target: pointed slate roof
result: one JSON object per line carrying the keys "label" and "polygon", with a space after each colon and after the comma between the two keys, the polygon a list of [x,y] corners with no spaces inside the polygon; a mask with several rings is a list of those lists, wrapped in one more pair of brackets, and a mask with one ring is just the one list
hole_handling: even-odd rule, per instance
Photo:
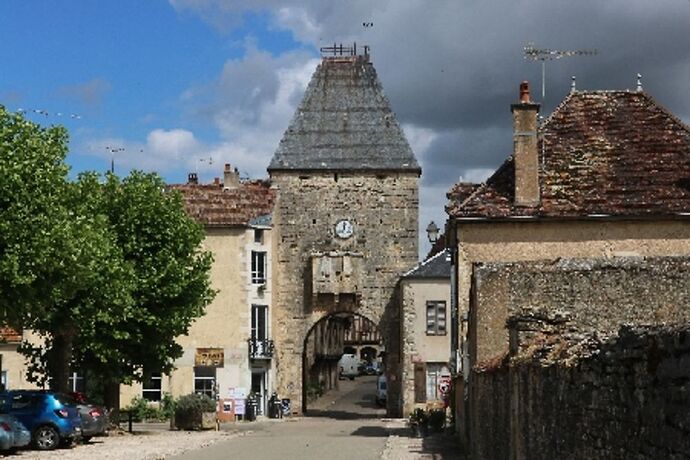
{"label": "pointed slate roof", "polygon": [[690,217],[690,128],[642,91],[573,91],[540,127],[539,145],[540,161],[539,178],[541,201],[536,207],[519,207],[514,204],[514,158],[510,156],[483,185],[456,184],[447,195],[450,200],[447,211],[452,218],[466,219],[547,218],[591,218],[614,217],[639,218],[657,216]]}
{"label": "pointed slate roof", "polygon": [[389,101],[384,95],[374,67],[366,56],[324,58],[314,73],[303,98],[270,163],[267,171],[306,170],[391,170],[421,173],[420,167],[390,107]]}

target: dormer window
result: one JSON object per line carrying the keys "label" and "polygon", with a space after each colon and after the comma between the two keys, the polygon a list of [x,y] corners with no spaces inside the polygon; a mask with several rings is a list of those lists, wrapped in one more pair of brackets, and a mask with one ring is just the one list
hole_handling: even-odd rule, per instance
{"label": "dormer window", "polygon": [[264,230],[262,229],[254,229],[254,243],[258,244],[262,244],[263,242]]}

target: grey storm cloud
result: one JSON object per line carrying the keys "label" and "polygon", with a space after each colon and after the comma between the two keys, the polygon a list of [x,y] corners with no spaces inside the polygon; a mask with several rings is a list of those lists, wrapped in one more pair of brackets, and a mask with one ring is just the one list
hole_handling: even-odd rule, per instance
{"label": "grey storm cloud", "polygon": [[[242,22],[242,15],[250,11],[267,13],[271,18],[272,27],[290,31],[297,40],[312,49],[338,42],[370,45],[373,61],[385,91],[401,124],[430,132],[432,139],[418,155],[423,168],[421,225],[431,219],[442,221],[445,198],[438,190],[446,190],[461,177],[482,180],[512,152],[510,104],[516,101],[520,80],[531,81],[533,99],[542,104],[542,115],[548,115],[568,93],[573,74],[579,89],[635,89],[637,73],[643,74],[643,88],[660,103],[687,123],[690,118],[690,2],[686,0],[537,0],[506,1],[458,0],[357,0],[334,2],[319,0],[169,0],[183,14],[197,14],[220,28],[231,28]],[[541,64],[524,58],[523,47],[531,41],[536,47],[561,50],[596,49],[597,55],[568,57],[546,62],[546,99],[541,100]],[[245,89],[254,83],[254,78],[270,78],[257,68],[246,70],[247,75],[237,79]],[[252,102],[243,96],[232,98],[242,104]]]}

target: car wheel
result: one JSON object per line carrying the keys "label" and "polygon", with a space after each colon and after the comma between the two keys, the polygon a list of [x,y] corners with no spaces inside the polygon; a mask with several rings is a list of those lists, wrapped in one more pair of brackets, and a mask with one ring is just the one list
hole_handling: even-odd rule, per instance
{"label": "car wheel", "polygon": [[34,443],[35,447],[39,450],[50,450],[54,449],[58,446],[60,439],[59,435],[56,429],[51,426],[45,425],[36,429],[34,433]]}

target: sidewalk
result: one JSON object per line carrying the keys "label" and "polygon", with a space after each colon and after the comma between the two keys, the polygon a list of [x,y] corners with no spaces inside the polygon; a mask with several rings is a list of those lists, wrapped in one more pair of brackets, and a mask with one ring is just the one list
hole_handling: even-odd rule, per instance
{"label": "sidewalk", "polygon": [[411,437],[411,432],[408,427],[405,419],[392,419],[387,422],[387,428],[392,433],[389,437],[384,451],[382,455],[382,460],[464,460],[466,457],[462,454],[458,436],[442,433],[433,434],[423,438],[417,438]]}

